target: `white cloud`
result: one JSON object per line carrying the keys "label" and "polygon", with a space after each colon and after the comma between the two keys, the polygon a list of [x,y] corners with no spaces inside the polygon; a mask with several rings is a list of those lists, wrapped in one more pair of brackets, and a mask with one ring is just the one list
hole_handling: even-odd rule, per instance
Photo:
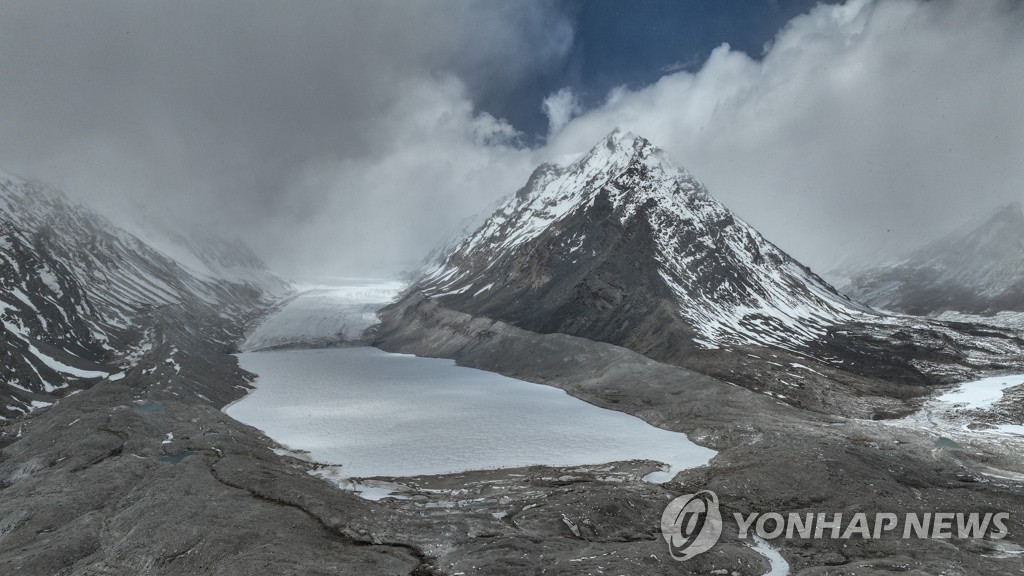
{"label": "white cloud", "polygon": [[[760,61],[722,45],[696,72],[678,71],[640,89],[617,88],[598,109],[582,112],[573,91],[559,90],[540,103],[550,119],[548,144],[540,149],[523,148],[514,126],[477,110],[485,91],[500,92],[560,68],[572,54],[573,23],[550,3],[451,4],[457,14],[413,3],[314,3],[302,10],[251,7],[238,3],[161,4],[126,14],[117,2],[65,2],[62,10],[43,9],[25,0],[0,21],[0,61],[7,81],[0,85],[0,163],[115,205],[128,198],[166,212],[207,218],[255,243],[272,263],[292,273],[321,268],[341,271],[416,259],[457,222],[517,189],[540,160],[584,151],[617,125],[645,135],[707,183],[713,193],[778,244],[817,268],[826,268],[858,246],[897,248],[1021,195],[1024,178],[1024,9],[1014,1],[853,0],[842,6],[819,6],[782,30]],[[48,39],[39,50],[20,50],[42,34]]]}
{"label": "white cloud", "polygon": [[616,89],[602,106],[570,121],[549,139],[548,156],[582,151],[616,125],[646,136],[703,180],[717,197],[783,247],[817,268],[828,269],[847,256],[864,257],[864,250],[897,252],[970,216],[992,210],[998,203],[1024,196],[1024,115],[1020,102],[1024,89],[1024,18],[1021,4],[991,0],[972,2],[897,0],[874,2],[853,0],[842,6],[819,6],[783,29],[760,62],[722,45],[696,73],[677,72],[639,90]]}
{"label": "white cloud", "polygon": [[378,149],[370,156],[308,166],[293,193],[299,198],[327,189],[328,199],[313,216],[306,215],[294,225],[292,243],[304,248],[273,263],[290,274],[319,269],[324,274],[360,270],[364,273],[391,271],[414,265],[438,242],[451,233],[467,215],[492,209],[495,200],[511,192],[527,178],[536,160],[535,152],[518,146],[520,134],[505,122],[475,111],[463,84],[456,78],[411,77],[399,86],[402,97],[390,110],[387,119],[376,124]]}
{"label": "white cloud", "polygon": [[549,135],[557,133],[563,129],[565,125],[582,111],[580,102],[570,88],[564,88],[551,94],[544,99],[542,103],[542,109],[548,118],[549,124]]}
{"label": "white cloud", "polygon": [[[446,227],[444,213],[475,208],[475,198],[507,190],[481,175],[485,169],[499,175],[516,164],[515,129],[497,119],[474,111],[474,107],[560,66],[572,48],[573,26],[567,9],[543,0],[473,3],[458,0],[350,2],[319,0],[297,3],[185,0],[166,2],[4,0],[0,16],[0,166],[56,184],[82,200],[119,212],[144,211],[162,219],[193,221],[258,245],[266,259],[296,271],[295,261],[335,270],[348,261],[393,259],[401,241],[406,257],[426,251],[432,230]],[[349,254],[358,238],[378,237],[382,254]],[[510,149],[511,160],[490,165],[489,157]]]}

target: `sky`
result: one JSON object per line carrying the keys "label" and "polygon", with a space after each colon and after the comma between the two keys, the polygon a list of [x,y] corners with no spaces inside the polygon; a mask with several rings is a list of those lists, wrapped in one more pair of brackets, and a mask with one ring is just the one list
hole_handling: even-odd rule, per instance
{"label": "sky", "polygon": [[239,237],[285,276],[377,275],[410,268],[466,218],[487,210],[520,187],[537,163],[584,152],[617,126],[645,136],[706,184],[713,195],[775,243],[818,271],[844,264],[884,260],[1024,195],[1024,6],[1017,0],[851,0],[824,5],[802,0],[653,0],[649,2],[511,0],[506,2],[325,0],[290,3],[242,1],[0,0],[0,166],[10,172],[46,181],[123,222],[142,214]]}

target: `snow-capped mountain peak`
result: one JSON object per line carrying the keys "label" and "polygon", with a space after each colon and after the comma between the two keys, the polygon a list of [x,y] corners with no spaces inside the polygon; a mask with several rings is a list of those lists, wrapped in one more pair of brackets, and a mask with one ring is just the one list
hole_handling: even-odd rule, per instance
{"label": "snow-capped mountain peak", "polygon": [[[661,314],[683,321],[691,341],[704,348],[731,342],[785,346],[819,337],[830,323],[844,321],[864,312],[727,210],[690,173],[674,165],[662,151],[643,138],[617,129],[570,165],[545,164],[480,227],[416,285],[419,290],[457,309],[519,320],[526,327],[542,331],[567,331],[599,339],[616,340],[605,332],[625,330],[620,323],[644,323]],[[578,329],[579,324],[599,324],[597,331]],[[561,318],[571,307],[575,318]],[[596,313],[600,320],[578,318]]]}
{"label": "snow-capped mountain peak", "polygon": [[[663,152],[645,139],[626,131],[615,130],[600,143],[573,163],[563,166],[547,163],[538,167],[525,185],[497,210],[482,229],[473,234],[469,240],[494,241],[501,239],[500,243],[486,246],[491,250],[505,248],[533,239],[547,227],[583,206],[592,204],[601,191],[611,192],[608,199],[615,206],[626,205],[627,210],[623,217],[631,217],[638,205],[651,198],[661,202],[674,202],[682,194],[694,194],[705,195],[703,188],[689,173],[672,165],[665,157]],[[616,177],[629,173],[650,182],[650,186],[642,188],[605,186]]]}

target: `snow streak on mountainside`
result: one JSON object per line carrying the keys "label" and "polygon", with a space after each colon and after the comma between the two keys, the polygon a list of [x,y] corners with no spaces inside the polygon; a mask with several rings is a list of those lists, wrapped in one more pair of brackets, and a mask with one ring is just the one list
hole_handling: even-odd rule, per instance
{"label": "snow streak on mountainside", "polygon": [[930,243],[899,260],[853,274],[843,289],[855,298],[877,308],[920,315],[953,311],[977,314],[986,314],[1004,311],[1024,312],[1024,212],[1019,202],[999,207],[987,220],[966,225],[946,236]]}
{"label": "snow streak on mountainside", "polygon": [[[271,276],[248,252],[241,252],[235,269],[250,268],[250,278],[219,278],[195,273],[84,207],[72,203],[61,193],[39,184],[0,174],[0,319],[4,325],[0,351],[4,359],[0,369],[0,418],[47,404],[46,394],[63,395],[70,384],[85,384],[118,371],[125,354],[146,336],[143,319],[150,310],[167,306],[211,310],[226,318],[241,319],[268,295],[265,284]],[[214,249],[222,261],[229,260],[229,252],[222,247]]]}
{"label": "snow streak on mountainside", "polygon": [[[457,246],[445,260],[417,283],[416,289],[458,310],[512,320],[524,327],[540,331],[561,331],[614,342],[632,343],[643,332],[658,333],[665,338],[687,339],[706,349],[737,342],[788,347],[822,337],[829,326],[867,315],[867,311],[847,299],[727,210],[691,174],[670,164],[663,152],[644,139],[617,129],[576,162],[568,166],[540,165],[523,188],[503,204],[488,221]],[[678,319],[689,329],[680,329]]]}

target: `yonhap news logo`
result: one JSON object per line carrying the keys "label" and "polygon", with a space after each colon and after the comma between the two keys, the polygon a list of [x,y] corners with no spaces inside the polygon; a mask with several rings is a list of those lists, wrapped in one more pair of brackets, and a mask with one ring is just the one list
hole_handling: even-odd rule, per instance
{"label": "yonhap news logo", "polygon": [[[733,513],[739,540],[750,540],[755,537],[768,541],[778,539],[879,539],[885,537],[926,539],[985,538],[1000,540],[1008,535],[1009,514],[1005,512],[935,512],[898,514],[890,512],[868,513],[788,512],[749,513]],[[704,490],[693,494],[688,494],[675,498],[666,506],[661,519],[661,530],[673,559],[680,561],[686,561],[713,548],[722,536],[723,522],[717,495],[713,491]]]}
{"label": "yonhap news logo", "polygon": [[661,525],[662,533],[668,545],[671,556],[676,560],[685,561],[712,548],[718,541],[722,532],[722,519],[716,494],[710,491],[701,491],[695,494],[683,495],[672,500],[662,514]]}

